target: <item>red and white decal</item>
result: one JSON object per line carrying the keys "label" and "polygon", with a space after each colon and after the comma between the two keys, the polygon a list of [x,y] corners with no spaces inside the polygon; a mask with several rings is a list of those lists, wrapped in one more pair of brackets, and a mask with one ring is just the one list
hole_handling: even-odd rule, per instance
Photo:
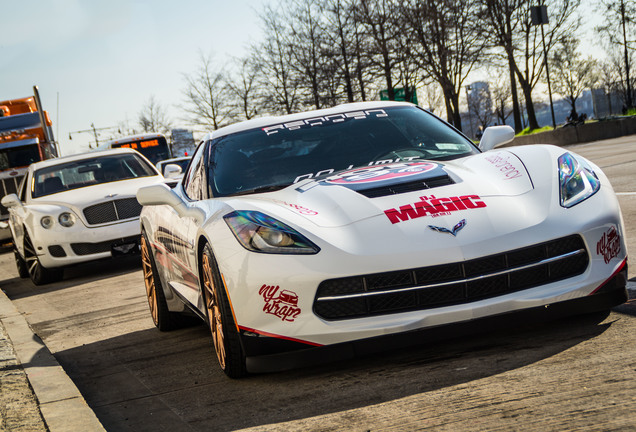
{"label": "red and white decal", "polygon": [[302,215],[306,215],[313,216],[318,215],[318,212],[302,206],[295,204],[290,203],[280,200],[272,200],[275,202],[279,204],[287,206],[294,210],[298,213]]}
{"label": "red and white decal", "polygon": [[504,174],[504,180],[510,180],[522,177],[524,168],[516,166],[521,163],[515,156],[508,153],[495,153],[485,158],[485,160],[489,162],[501,172]]}
{"label": "red and white decal", "polygon": [[415,203],[402,206],[397,209],[393,208],[384,211],[391,223],[394,224],[411,219],[427,216],[436,217],[449,214],[456,211],[474,209],[487,207],[486,203],[477,195],[470,195],[455,197],[436,198],[433,194],[432,196],[423,196],[419,198],[422,200]]}
{"label": "red and white decal", "polygon": [[597,244],[597,254],[603,257],[606,264],[608,264],[614,258],[619,256],[621,249],[620,237],[617,232],[616,228],[613,225],[607,232],[603,233],[603,235]]}
{"label": "red and white decal", "polygon": [[440,165],[428,162],[412,162],[407,163],[384,165],[378,165],[366,168],[362,168],[344,172],[335,176],[330,177],[325,180],[328,183],[341,185],[362,184],[389,180],[417,175],[423,173],[434,170]]}
{"label": "red and white decal", "polygon": [[301,310],[298,306],[298,297],[296,293],[286,290],[279,291],[280,287],[271,285],[263,284],[258,293],[263,297],[265,304],[262,311],[271,314],[279,318],[283,321],[293,322],[300,314]]}

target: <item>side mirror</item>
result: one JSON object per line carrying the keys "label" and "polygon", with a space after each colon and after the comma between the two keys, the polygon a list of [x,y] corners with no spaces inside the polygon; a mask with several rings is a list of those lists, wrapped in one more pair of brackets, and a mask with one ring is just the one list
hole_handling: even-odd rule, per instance
{"label": "side mirror", "polygon": [[181,175],[182,171],[180,166],[175,164],[169,164],[165,166],[164,171],[164,177],[168,179],[175,178]]}
{"label": "side mirror", "polygon": [[478,146],[483,151],[487,151],[506,144],[512,142],[515,136],[515,133],[513,128],[507,125],[503,125],[501,126],[491,126],[485,129],[485,130]]}
{"label": "side mirror", "polygon": [[165,184],[157,184],[140,188],[137,193],[137,200],[142,206],[167,205],[171,207],[182,217],[193,217],[200,225],[205,219],[205,213],[199,208],[189,206],[184,200]]}
{"label": "side mirror", "polygon": [[10,194],[3,197],[0,202],[3,206],[7,208],[14,207],[22,206],[22,204],[20,200],[16,194]]}

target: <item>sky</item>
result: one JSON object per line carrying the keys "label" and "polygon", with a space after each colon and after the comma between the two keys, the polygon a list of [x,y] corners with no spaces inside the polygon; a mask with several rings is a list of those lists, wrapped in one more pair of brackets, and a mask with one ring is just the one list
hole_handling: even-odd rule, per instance
{"label": "sky", "polygon": [[[89,141],[95,142],[92,133],[72,133],[72,140],[68,139],[70,132],[90,129],[92,123],[97,128],[113,127],[127,121],[131,127],[137,127],[138,114],[153,96],[178,126],[186,127],[176,105],[183,103],[184,74],[191,74],[200,66],[200,54],[211,55],[215,61],[222,62],[233,56],[245,55],[250,42],[262,38],[258,13],[264,0],[182,0],[176,1],[154,0],[110,0],[106,1],[84,0],[0,0],[0,15],[3,21],[0,42],[0,100],[31,96],[33,84],[38,86],[44,109],[48,111],[53,123],[53,131],[64,155],[88,150]],[[103,130],[99,134],[100,143],[110,137],[109,130]]]}
{"label": "sky", "polygon": [[[94,143],[92,132],[76,132],[90,130],[92,124],[97,128],[116,127],[123,123],[137,128],[139,113],[152,97],[163,107],[176,127],[188,127],[177,105],[183,104],[184,74],[192,74],[199,67],[201,54],[212,55],[215,62],[223,63],[233,56],[238,57],[246,55],[249,44],[263,39],[258,13],[268,0],[151,0],[0,0],[0,15],[3,19],[0,41],[0,100],[31,96],[33,84],[38,86],[44,108],[53,120],[53,131],[64,155],[88,150],[89,141]],[[582,45],[589,54],[599,49],[592,43],[594,37],[589,32]],[[100,144],[110,137],[110,129],[99,131]],[[584,13],[589,20],[594,14]]]}

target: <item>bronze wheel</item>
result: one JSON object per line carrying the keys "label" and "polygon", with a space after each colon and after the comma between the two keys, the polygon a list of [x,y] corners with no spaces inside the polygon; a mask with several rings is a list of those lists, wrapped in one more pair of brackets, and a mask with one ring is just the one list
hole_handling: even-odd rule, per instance
{"label": "bronze wheel", "polygon": [[200,264],[200,275],[202,298],[208,322],[212,335],[214,347],[219,364],[226,375],[232,378],[238,378],[247,374],[246,367],[246,358],[241,345],[237,326],[234,321],[233,315],[219,270],[210,245],[206,244],[202,252]]}
{"label": "bronze wheel", "polygon": [[145,231],[143,231],[140,239],[142,268],[149,309],[154,325],[161,331],[168,331],[182,326],[188,323],[188,318],[177,312],[171,312],[168,308],[162,284],[158,274],[152,250]]}
{"label": "bronze wheel", "polygon": [[212,334],[214,346],[220,366],[225,370],[225,360],[226,356],[222,322],[219,304],[218,288],[215,283],[212,273],[212,268],[210,262],[210,257],[204,253],[202,262],[203,274],[203,284],[205,292],[205,302],[207,313],[208,321]]}
{"label": "bronze wheel", "polygon": [[141,236],[141,253],[142,267],[147,297],[151,316],[156,327],[159,326],[159,321],[157,299],[157,288],[155,283],[155,279],[148,244],[144,235]]}

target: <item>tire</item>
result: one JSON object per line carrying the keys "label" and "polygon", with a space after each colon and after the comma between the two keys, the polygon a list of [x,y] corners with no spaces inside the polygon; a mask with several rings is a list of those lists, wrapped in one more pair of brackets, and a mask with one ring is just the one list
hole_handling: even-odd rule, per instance
{"label": "tire", "polygon": [[141,250],[142,268],[148,303],[151,316],[156,327],[161,331],[169,331],[183,326],[187,318],[181,314],[169,311],[165,296],[148,239],[145,231],[143,231],[141,237]]}
{"label": "tire", "polygon": [[63,269],[59,268],[47,269],[40,262],[35,249],[29,236],[25,231],[24,244],[24,258],[26,269],[31,280],[36,286],[43,285],[59,281],[63,278]]}
{"label": "tire", "polygon": [[25,278],[29,278],[29,273],[25,260],[20,256],[18,251],[14,248],[14,257],[18,273],[20,278],[25,279]]}
{"label": "tire", "polygon": [[246,357],[242,348],[237,327],[234,321],[233,314],[228,302],[223,282],[220,276],[217,264],[210,246],[206,243],[201,258],[201,288],[208,324],[212,333],[213,343],[220,367],[229,378],[239,378],[247,375],[246,364]]}

